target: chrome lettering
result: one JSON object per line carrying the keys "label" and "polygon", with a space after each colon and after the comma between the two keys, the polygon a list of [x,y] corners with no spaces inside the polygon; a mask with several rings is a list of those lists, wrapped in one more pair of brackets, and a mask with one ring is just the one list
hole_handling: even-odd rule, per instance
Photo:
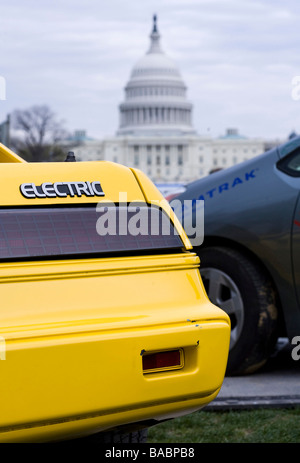
{"label": "chrome lettering", "polygon": [[80,197],[84,195],[88,197],[101,196],[105,195],[102,189],[100,181],[94,181],[92,182],[54,182],[56,183],[45,182],[38,186],[33,183],[24,183],[20,185],[20,191],[23,196],[29,199],[38,198],[48,198],[74,196]]}
{"label": "chrome lettering", "polygon": [[[33,184],[31,183],[25,183],[21,185],[20,186],[20,190],[23,196],[27,197],[28,198],[35,198],[35,194],[33,190]],[[29,188],[29,192],[28,190]]]}

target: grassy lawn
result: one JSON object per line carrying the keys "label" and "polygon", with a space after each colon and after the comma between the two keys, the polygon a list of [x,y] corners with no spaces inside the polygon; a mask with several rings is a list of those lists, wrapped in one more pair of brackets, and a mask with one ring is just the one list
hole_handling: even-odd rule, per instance
{"label": "grassy lawn", "polygon": [[149,443],[300,443],[300,408],[293,409],[268,409],[229,411],[201,411],[157,425],[149,429],[148,440]]}

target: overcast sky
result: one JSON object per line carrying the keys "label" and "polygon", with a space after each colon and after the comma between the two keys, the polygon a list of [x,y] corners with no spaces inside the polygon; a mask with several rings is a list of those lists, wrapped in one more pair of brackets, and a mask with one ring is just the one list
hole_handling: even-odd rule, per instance
{"label": "overcast sky", "polygon": [[118,106],[124,98],[124,89],[134,64],[148,50],[153,14],[157,14],[162,48],[177,64],[188,89],[188,98],[194,104],[193,119],[195,129],[201,134],[222,135],[228,127],[237,127],[242,134],[250,137],[285,138],[293,129],[300,133],[300,101],[292,98],[292,79],[300,73],[300,0],[132,0],[2,0],[0,7],[0,75],[6,80],[6,100],[0,100],[0,122],[10,111],[41,104],[49,105],[69,130],[86,129],[89,135],[98,138],[115,134],[119,121]]}

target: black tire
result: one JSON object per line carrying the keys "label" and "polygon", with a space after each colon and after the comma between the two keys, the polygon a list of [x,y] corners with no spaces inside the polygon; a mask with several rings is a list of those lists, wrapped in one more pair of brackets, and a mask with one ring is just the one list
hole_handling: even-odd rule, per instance
{"label": "black tire", "polygon": [[246,257],[241,253],[228,247],[210,247],[199,250],[201,276],[209,298],[213,303],[227,312],[231,320],[231,338],[228,362],[226,373],[227,376],[242,375],[252,373],[261,367],[267,360],[273,351],[278,335],[278,306],[276,293],[272,284],[265,271],[256,263]]}

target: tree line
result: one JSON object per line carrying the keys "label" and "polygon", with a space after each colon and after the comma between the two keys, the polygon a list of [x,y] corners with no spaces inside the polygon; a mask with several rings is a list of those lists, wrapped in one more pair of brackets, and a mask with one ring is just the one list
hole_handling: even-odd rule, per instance
{"label": "tree line", "polygon": [[63,121],[58,119],[55,113],[46,105],[35,105],[31,107],[23,110],[17,109],[12,112],[10,116],[11,131],[10,142],[10,148],[28,162],[37,162],[64,161],[68,150],[68,139],[70,136],[69,132],[65,129],[65,125]]}

